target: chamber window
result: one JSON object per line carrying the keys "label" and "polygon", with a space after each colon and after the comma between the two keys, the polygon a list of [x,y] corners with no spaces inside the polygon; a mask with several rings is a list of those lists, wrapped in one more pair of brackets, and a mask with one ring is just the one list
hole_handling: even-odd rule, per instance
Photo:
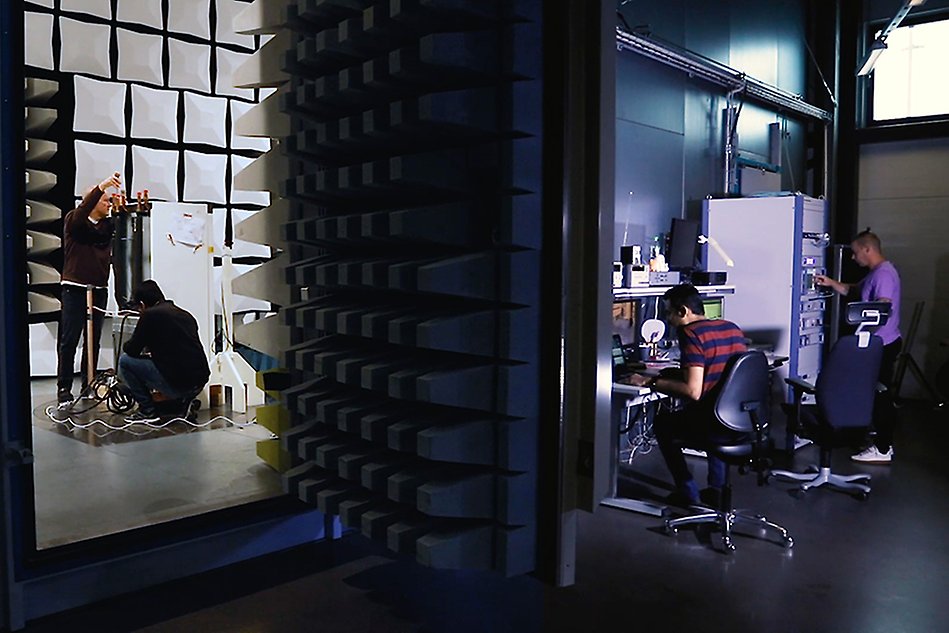
{"label": "chamber window", "polygon": [[946,88],[946,61],[949,57],[949,19],[895,28],[886,39],[887,48],[876,62],[873,72],[872,116],[874,121],[879,121],[936,116],[949,114],[949,92]]}

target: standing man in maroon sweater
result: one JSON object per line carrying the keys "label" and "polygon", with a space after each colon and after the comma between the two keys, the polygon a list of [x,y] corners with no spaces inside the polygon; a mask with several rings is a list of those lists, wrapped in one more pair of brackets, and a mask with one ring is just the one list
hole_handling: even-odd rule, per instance
{"label": "standing man in maroon sweater", "polygon": [[[73,398],[71,391],[77,345],[86,328],[87,286],[93,286],[93,305],[98,308],[93,314],[93,370],[97,362],[105,308],[107,301],[107,289],[110,271],[114,226],[110,213],[110,196],[104,194],[111,187],[118,189],[121,185],[120,176],[117,172],[88,191],[76,209],[66,214],[64,219],[63,238],[64,260],[61,284],[61,317],[58,340],[57,396],[60,404],[71,402]],[[87,354],[83,352],[81,363],[83,388],[87,377]]]}

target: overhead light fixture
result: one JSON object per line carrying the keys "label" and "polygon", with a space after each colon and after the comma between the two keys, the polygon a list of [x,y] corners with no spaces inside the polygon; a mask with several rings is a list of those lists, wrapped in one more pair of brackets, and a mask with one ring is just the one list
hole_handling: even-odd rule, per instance
{"label": "overhead light fixture", "polygon": [[871,45],[861,64],[856,73],[857,76],[867,76],[872,70],[877,60],[884,50],[886,50],[887,46],[884,40],[877,38]]}

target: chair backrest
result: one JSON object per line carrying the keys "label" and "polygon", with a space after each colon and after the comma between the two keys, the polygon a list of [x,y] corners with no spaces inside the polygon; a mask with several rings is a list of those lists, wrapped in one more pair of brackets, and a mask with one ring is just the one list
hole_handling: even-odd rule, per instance
{"label": "chair backrest", "polygon": [[816,383],[816,400],[821,419],[833,428],[864,427],[871,425],[873,406],[883,349],[883,342],[879,336],[870,336],[867,347],[860,347],[858,335],[841,336],[826,357]]}
{"label": "chair backrest", "polygon": [[754,415],[761,429],[768,426],[770,418],[769,396],[770,392],[767,358],[759,351],[749,351],[732,356],[729,360],[722,377],[716,388],[718,392],[715,400],[714,411],[715,418],[729,430],[742,433],[755,433],[751,409],[755,411]]}

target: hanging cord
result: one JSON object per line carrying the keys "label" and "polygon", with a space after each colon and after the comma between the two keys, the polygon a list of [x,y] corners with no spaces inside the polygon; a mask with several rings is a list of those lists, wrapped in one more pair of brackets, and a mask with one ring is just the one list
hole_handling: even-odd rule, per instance
{"label": "hanging cord", "polygon": [[[784,152],[787,164],[789,175],[791,179],[791,191],[797,191],[793,167],[788,148],[788,144],[782,140],[781,144]],[[790,138],[790,134],[787,130],[787,120],[783,118],[782,124],[783,130],[781,135],[789,140]]]}
{"label": "hanging cord", "polygon": [[832,103],[836,108],[838,104],[834,94],[829,87],[814,54],[807,41],[807,37],[803,37],[803,41],[818,74],[824,87],[827,92]]}

